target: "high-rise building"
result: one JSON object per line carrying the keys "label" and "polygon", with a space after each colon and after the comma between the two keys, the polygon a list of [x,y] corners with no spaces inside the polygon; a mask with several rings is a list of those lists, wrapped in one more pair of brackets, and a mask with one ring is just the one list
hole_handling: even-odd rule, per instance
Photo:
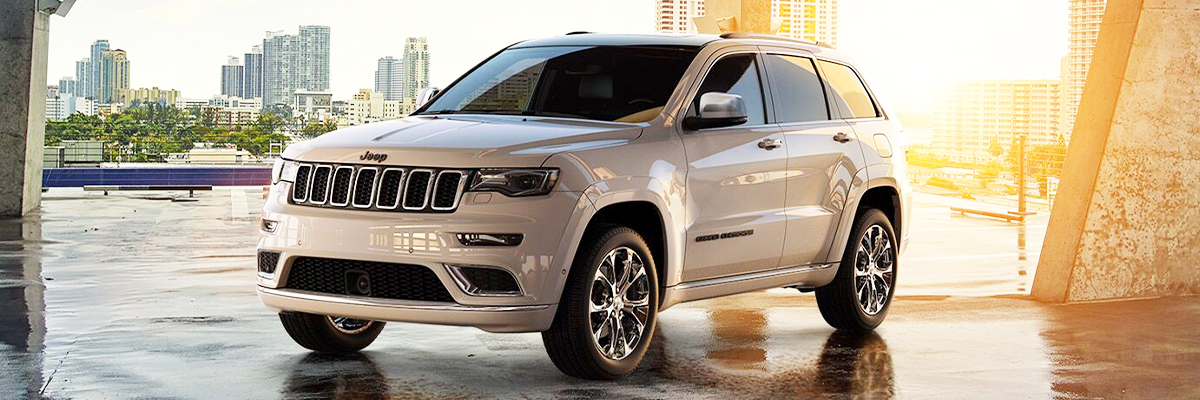
{"label": "high-rise building", "polygon": [[269,32],[263,43],[263,94],[264,105],[289,104],[294,103],[294,94],[298,91],[324,92],[329,90],[330,62],[330,29],[326,26],[300,26],[297,35],[286,35],[279,32]]}
{"label": "high-rise building", "polygon": [[177,102],[181,95],[180,91],[172,89],[161,89],[156,86],[151,88],[124,89],[122,96],[129,104],[138,103],[146,104],[147,103],[156,103],[165,106],[174,106]]}
{"label": "high-rise building", "polygon": [[76,96],[87,98],[91,97],[90,92],[92,88],[91,71],[92,62],[90,58],[85,58],[76,62],[76,75],[77,82],[76,86],[77,90]]}
{"label": "high-rise building", "polygon": [[378,60],[375,76],[375,83],[374,92],[386,100],[399,100],[403,98],[403,89],[404,63],[390,56],[386,56]]}
{"label": "high-rise building", "polygon": [[110,50],[110,43],[106,40],[96,40],[90,48],[90,57],[88,86],[85,90],[85,97],[99,99],[99,95],[101,91],[101,84],[103,72],[103,65],[102,56],[104,52]]}
{"label": "high-rise building", "polygon": [[672,33],[697,33],[697,28],[693,20],[696,17],[700,17],[705,15],[704,0],[657,0],[657,17],[658,24],[657,29],[659,32]]}
{"label": "high-rise building", "polygon": [[[836,47],[838,32],[838,0],[772,0],[772,24],[778,24],[778,35],[821,42]],[[704,0],[657,0],[657,28],[658,32],[677,33],[697,33],[697,28],[693,19],[705,15]]]}
{"label": "high-rise building", "polygon": [[96,101],[100,103],[126,103],[122,92],[130,87],[130,69],[127,54],[124,50],[117,49],[103,51],[100,57],[101,74],[98,80]]}
{"label": "high-rise building", "polygon": [[1064,102],[1062,116],[1062,130],[1069,137],[1072,131],[1090,66],[1098,35],[1106,6],[1106,0],[1070,0],[1069,38],[1069,53],[1067,57],[1063,79],[1064,83]]}
{"label": "high-rise building", "polygon": [[427,39],[424,37],[415,38],[411,37],[406,39],[405,43],[403,59],[402,96],[407,97],[415,98],[420,90],[429,86],[429,53]]}
{"label": "high-rise building", "polygon": [[68,94],[74,96],[78,96],[78,81],[77,81],[71,77],[64,77],[59,80],[58,86],[58,93],[63,94]]}
{"label": "high-rise building", "polygon": [[242,89],[244,98],[262,98],[263,84],[263,51],[261,45],[254,45],[250,53],[245,53],[244,64]]}
{"label": "high-rise building", "polygon": [[838,32],[838,0],[772,0],[772,15],[773,23],[779,23],[778,35],[794,38],[817,41],[836,48]]}
{"label": "high-rise building", "polygon": [[230,96],[243,97],[243,80],[244,68],[237,57],[229,56],[226,64],[221,67],[221,89],[220,94]]}
{"label": "high-rise building", "polygon": [[950,85],[939,91],[935,107],[932,149],[957,161],[976,163],[985,163],[998,160],[992,149],[994,143],[999,144],[1006,154],[1016,135],[1026,134],[1030,145],[1055,143],[1059,136],[1060,80],[989,80],[964,82]]}

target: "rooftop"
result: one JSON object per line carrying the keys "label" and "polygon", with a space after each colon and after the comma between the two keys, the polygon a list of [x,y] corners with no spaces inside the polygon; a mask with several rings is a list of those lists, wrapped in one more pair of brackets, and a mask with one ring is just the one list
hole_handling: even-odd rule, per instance
{"label": "rooftop", "polygon": [[257,209],[262,205],[262,187],[221,187],[193,202],[171,202],[165,193],[92,193],[56,187],[47,193],[41,213],[22,220],[0,220],[0,393],[44,393],[44,398],[117,398],[140,397],[201,398],[403,398],[550,398],[777,398],[781,396],[839,398],[1198,398],[1200,375],[1200,297],[1073,305],[1042,305],[1020,296],[1031,280],[1047,218],[1038,215],[1024,226],[950,214],[947,207],[960,201],[918,195],[912,243],[901,261],[898,298],[885,323],[872,335],[837,334],[821,320],[811,294],[779,289],[680,305],[664,312],[648,358],[631,379],[608,383],[579,381],[562,376],[545,356],[539,334],[490,334],[470,328],[390,324],[376,343],[361,355],[345,357],[310,354],[291,342],[275,317],[258,303],[253,283]]}

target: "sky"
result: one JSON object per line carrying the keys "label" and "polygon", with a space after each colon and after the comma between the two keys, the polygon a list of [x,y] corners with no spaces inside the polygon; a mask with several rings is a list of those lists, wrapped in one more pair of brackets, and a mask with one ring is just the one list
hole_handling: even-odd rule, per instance
{"label": "sky", "polygon": [[[442,88],[484,58],[507,45],[526,39],[559,35],[573,31],[620,33],[653,32],[655,24],[655,0],[362,0],[352,1],[274,0],[79,0],[66,18],[52,17],[50,35],[49,84],[74,74],[74,62],[88,56],[90,43],[98,39],[109,39],[112,47],[127,50],[131,65],[131,86],[179,89],[188,98],[208,98],[220,91],[220,68],[229,56],[241,56],[261,41],[266,31],[296,32],[298,25],[326,25],[331,27],[331,86],[335,99],[347,99],[360,88],[372,88],[377,58],[402,55],[404,37],[427,36],[431,55],[431,84]],[[929,103],[937,86],[951,81],[973,79],[1057,79],[1061,58],[1067,54],[1067,0],[840,0],[839,49],[852,55],[873,89],[891,105],[918,108]]]}

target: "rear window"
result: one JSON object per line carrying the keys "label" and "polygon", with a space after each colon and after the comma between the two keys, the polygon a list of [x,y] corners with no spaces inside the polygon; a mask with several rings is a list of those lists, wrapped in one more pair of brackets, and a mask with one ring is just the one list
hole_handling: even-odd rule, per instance
{"label": "rear window", "polygon": [[848,119],[855,118],[871,118],[878,117],[879,113],[864,84],[858,75],[850,68],[844,65],[823,61],[819,61],[826,78],[833,92],[831,97],[844,113],[849,113],[844,117]]}

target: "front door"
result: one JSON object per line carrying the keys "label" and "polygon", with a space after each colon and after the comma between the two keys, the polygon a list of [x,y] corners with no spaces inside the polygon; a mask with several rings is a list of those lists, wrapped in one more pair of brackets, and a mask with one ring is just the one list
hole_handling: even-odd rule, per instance
{"label": "front door", "polygon": [[684,270],[681,278],[686,282],[768,270],[778,267],[782,249],[786,218],[783,211],[786,187],[787,152],[782,143],[785,139],[778,126],[769,122],[769,101],[764,95],[764,73],[754,47],[742,49],[734,48],[714,56],[716,62],[711,64],[687,111],[688,115],[695,115],[700,95],[711,92],[722,92],[741,96],[747,105],[748,122],[738,126],[681,132],[688,160],[686,199],[688,227]]}

